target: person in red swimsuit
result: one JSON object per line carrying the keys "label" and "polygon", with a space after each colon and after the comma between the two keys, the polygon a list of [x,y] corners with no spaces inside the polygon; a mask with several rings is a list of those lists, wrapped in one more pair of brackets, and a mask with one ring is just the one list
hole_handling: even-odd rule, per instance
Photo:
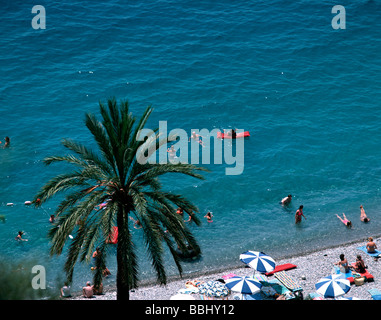
{"label": "person in red swimsuit", "polygon": [[302,204],[296,212],[295,215],[295,224],[297,224],[301,222],[302,218],[301,219],[302,215],[306,220],[306,218],[303,213],[303,206]]}
{"label": "person in red swimsuit", "polygon": [[352,226],[352,224],[350,220],[348,219],[347,218],[343,212],[343,218],[342,218],[338,215],[336,213],[336,215],[340,220],[342,222],[349,228],[353,227]]}

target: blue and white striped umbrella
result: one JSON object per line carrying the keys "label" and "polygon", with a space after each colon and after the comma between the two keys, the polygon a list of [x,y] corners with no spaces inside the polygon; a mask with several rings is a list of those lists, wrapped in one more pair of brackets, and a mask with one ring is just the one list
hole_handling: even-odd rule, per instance
{"label": "blue and white striped umbrella", "polygon": [[272,271],[275,269],[275,261],[269,256],[262,252],[252,251],[248,251],[243,253],[240,255],[240,260],[245,263],[249,265],[252,268],[261,273],[264,273]]}
{"label": "blue and white striped umbrella", "polygon": [[231,290],[232,291],[239,292],[239,293],[251,295],[260,291],[262,284],[257,280],[251,277],[244,276],[244,277],[235,276],[233,277],[225,280],[225,286]]}
{"label": "blue and white striped umbrella", "polygon": [[329,298],[333,298],[341,296],[348,292],[350,289],[350,281],[346,279],[343,275],[339,274],[333,274],[326,277],[322,278],[315,284],[315,288],[316,288],[318,293],[319,293],[325,297]]}

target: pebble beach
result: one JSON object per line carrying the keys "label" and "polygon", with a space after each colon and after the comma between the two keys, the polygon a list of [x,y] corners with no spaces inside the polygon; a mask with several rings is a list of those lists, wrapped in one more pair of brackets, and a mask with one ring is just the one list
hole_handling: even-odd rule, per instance
{"label": "pebble beach", "polygon": [[[323,277],[331,274],[335,263],[339,261],[340,254],[344,254],[350,264],[356,261],[356,256],[360,254],[368,268],[368,270],[374,277],[374,281],[369,282],[365,281],[363,285],[352,284],[351,288],[345,297],[353,297],[362,300],[373,300],[371,295],[368,290],[376,288],[381,290],[381,260],[376,260],[357,248],[366,244],[366,240],[362,241],[353,242],[335,247],[332,247],[302,255],[276,260],[277,265],[288,263],[294,264],[298,267],[286,271],[303,289],[304,300],[309,299],[309,294],[316,293],[315,284]],[[232,273],[238,276],[251,276],[254,270],[243,265],[242,267],[236,268],[231,268],[207,274],[198,274],[168,281],[167,285],[145,284],[130,292],[130,300],[170,300],[170,298],[178,293],[180,289],[185,289],[185,283],[189,280],[207,281],[220,279],[225,275]],[[94,301],[105,300],[116,300],[116,294],[115,288],[106,288],[103,295],[96,296],[91,299],[84,298],[79,294],[70,298],[73,300],[90,300]],[[200,294],[195,293],[191,295],[197,300],[201,300]],[[377,245],[381,240],[381,236],[374,239]],[[229,294],[228,300],[234,299],[234,294]],[[273,279],[275,276],[269,276],[268,279]]]}

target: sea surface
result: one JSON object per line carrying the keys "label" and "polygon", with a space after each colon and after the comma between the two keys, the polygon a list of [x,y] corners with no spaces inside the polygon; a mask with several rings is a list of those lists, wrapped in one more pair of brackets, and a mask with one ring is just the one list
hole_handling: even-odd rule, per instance
{"label": "sea surface", "polygon": [[[264,251],[275,259],[380,234],[381,208],[381,26],[379,1],[251,1],[194,1],[159,0],[155,1],[38,1],[3,0],[0,13],[0,138],[11,137],[11,147],[0,151],[0,214],[6,215],[6,223],[0,223],[0,256],[3,261],[35,261],[46,268],[49,288],[64,279],[63,266],[65,255],[50,257],[47,233],[50,227],[49,216],[54,213],[60,198],[54,198],[37,210],[25,205],[50,178],[69,169],[59,165],[46,167],[42,161],[46,156],[66,154],[60,139],[69,138],[91,146],[95,144],[84,124],[84,116],[87,111],[99,115],[99,102],[112,97],[128,100],[134,114],[139,116],[149,104],[155,109],[147,126],[155,129],[161,121],[167,121],[168,129],[181,128],[190,134],[193,129],[212,129],[235,128],[250,131],[251,137],[244,140],[244,169],[241,175],[225,175],[226,164],[204,164],[210,171],[203,181],[173,175],[163,178],[164,190],[184,194],[199,207],[202,226],[190,225],[203,250],[202,260],[183,264],[184,273],[240,265],[239,255],[246,250]],[[142,240],[141,231],[130,226],[139,252],[141,279],[155,279]],[[92,276],[89,264],[77,264],[72,290],[80,289]],[[333,30],[331,22],[335,15],[330,11],[338,3],[346,9],[346,29]],[[32,7],[38,4],[44,6],[46,13],[46,29],[35,30],[31,24],[33,18]],[[116,274],[115,250],[110,250],[108,266],[112,274],[107,281],[112,285]],[[299,226],[294,224],[294,213],[303,204],[305,218]],[[347,229],[335,216],[344,213],[353,223],[353,229]],[[372,220],[368,224],[360,223],[360,204]],[[177,271],[170,259],[166,259],[167,275],[176,275]],[[278,202],[291,193],[294,199],[287,209]],[[19,230],[23,230],[28,242],[19,243],[13,240]],[[213,223],[207,223],[203,217],[209,209],[214,214]],[[199,147],[196,142],[191,142],[192,147]]]}

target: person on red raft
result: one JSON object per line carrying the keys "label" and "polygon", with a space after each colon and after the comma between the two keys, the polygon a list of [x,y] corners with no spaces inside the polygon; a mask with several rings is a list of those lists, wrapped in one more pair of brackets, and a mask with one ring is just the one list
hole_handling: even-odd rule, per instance
{"label": "person on red raft", "polygon": [[236,135],[236,130],[234,129],[229,130],[226,134],[228,136],[232,138],[232,139],[236,139],[237,133]]}

